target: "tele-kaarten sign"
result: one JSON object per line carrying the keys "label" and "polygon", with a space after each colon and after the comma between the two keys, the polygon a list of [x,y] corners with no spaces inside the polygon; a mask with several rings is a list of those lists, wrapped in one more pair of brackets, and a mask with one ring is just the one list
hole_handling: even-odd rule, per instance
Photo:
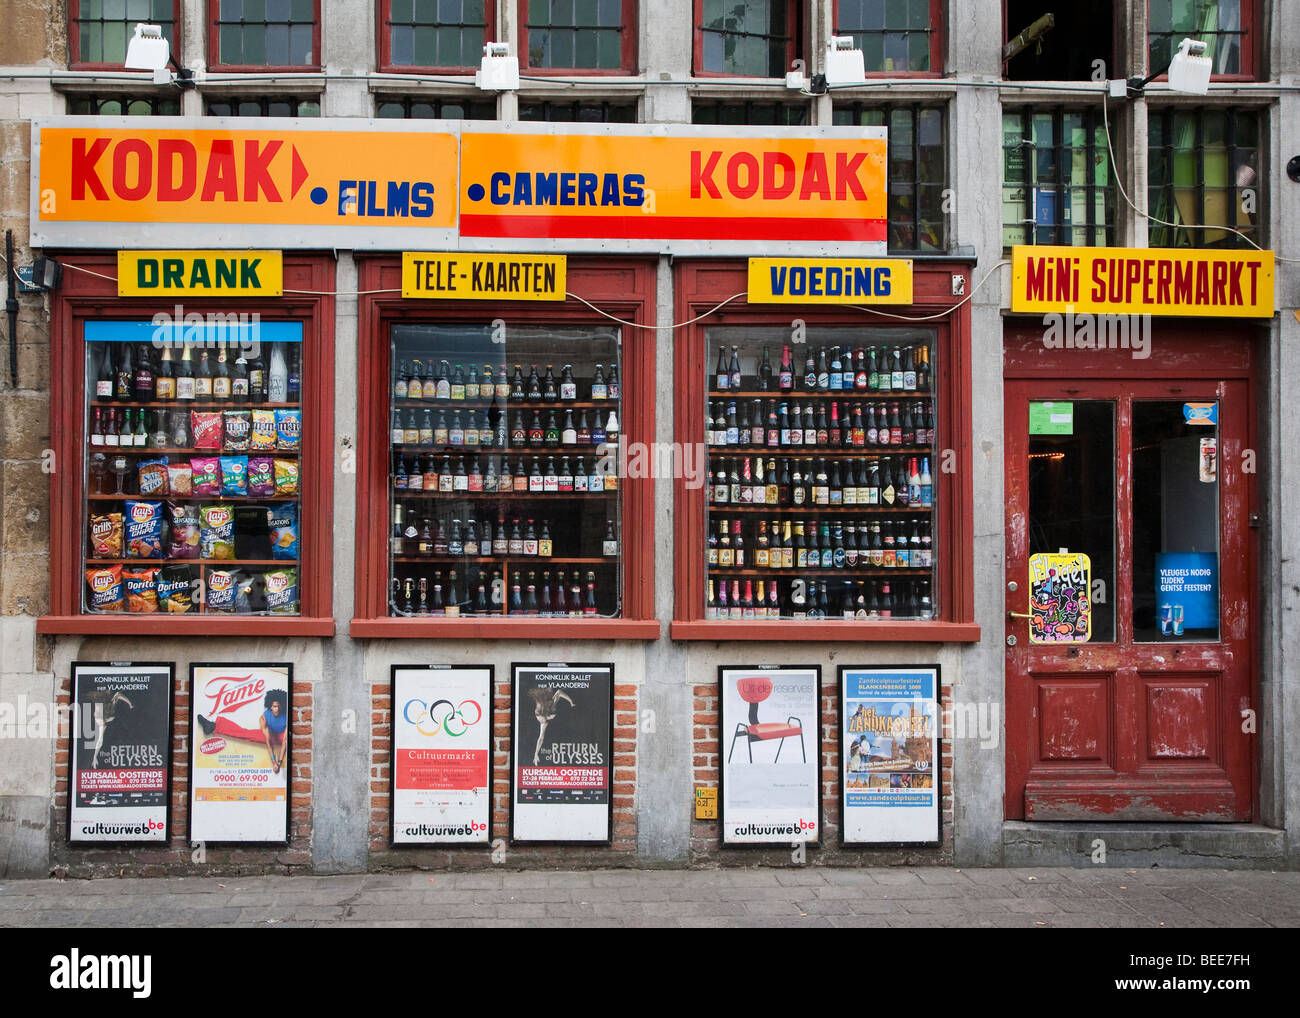
{"label": "tele-kaarten sign", "polygon": [[613,664],[516,664],[512,666],[511,839],[515,842],[571,843],[608,843],[612,836],[612,780]]}
{"label": "tele-kaarten sign", "polygon": [[1161,248],[1142,249],[1033,246],[1015,246],[1012,250],[1011,311],[1043,314],[1054,312],[1222,317],[1267,318],[1274,314],[1274,254],[1270,251],[1183,251]]}
{"label": "tele-kaarten sign", "polygon": [[248,247],[273,241],[281,249],[316,247],[458,251],[634,252],[684,254],[748,254],[758,241],[772,254],[886,255],[886,129],[811,127],[782,129],[666,126],[443,122],[436,131],[416,122],[350,119],[260,119],[255,128],[239,118],[166,118],[58,117],[33,120],[31,243],[38,247],[119,247],[125,226],[143,226],[155,247]]}
{"label": "tele-kaarten sign", "polygon": [[563,301],[566,297],[566,257],[562,255],[528,255],[458,254],[402,252],[402,293],[404,298],[552,301]]}
{"label": "tele-kaarten sign", "polygon": [[392,838],[393,845],[487,843],[490,836],[491,809],[492,699],[493,668],[489,666],[392,666],[393,753],[391,766]]}
{"label": "tele-kaarten sign", "polygon": [[292,681],[291,664],[191,664],[191,752],[189,837],[192,842],[256,842],[287,843],[289,818]]}
{"label": "tele-kaarten sign", "polygon": [[820,666],[813,666],[719,667],[719,683],[722,709],[720,735],[723,844],[730,845],[820,843],[821,814],[820,771]]}
{"label": "tele-kaarten sign", "polygon": [[840,666],[839,671],[840,700],[841,838],[844,845],[893,844],[937,844],[940,839],[939,777],[940,745],[939,703],[940,669],[936,666]]}
{"label": "tele-kaarten sign", "polygon": [[67,840],[71,842],[146,842],[166,844],[169,838],[173,666],[169,663],[77,662],[72,665],[72,705]]}

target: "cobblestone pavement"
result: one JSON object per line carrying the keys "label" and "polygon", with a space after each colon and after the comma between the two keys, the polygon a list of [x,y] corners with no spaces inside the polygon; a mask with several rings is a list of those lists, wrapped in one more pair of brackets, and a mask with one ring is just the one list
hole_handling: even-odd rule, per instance
{"label": "cobblestone pavement", "polygon": [[326,876],[123,878],[0,881],[0,927],[235,926],[549,926],[782,926],[1210,928],[1219,927],[1294,927],[1300,925],[1300,873],[1201,869],[793,869],[411,872]]}

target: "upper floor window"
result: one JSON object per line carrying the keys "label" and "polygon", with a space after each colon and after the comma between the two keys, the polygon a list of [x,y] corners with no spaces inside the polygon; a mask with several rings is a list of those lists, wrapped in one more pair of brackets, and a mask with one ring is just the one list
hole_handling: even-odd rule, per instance
{"label": "upper floor window", "polygon": [[424,98],[386,96],[377,99],[377,114],[380,118],[397,119],[495,120],[497,101],[493,98],[464,98],[460,97]]}
{"label": "upper floor window", "polygon": [[209,41],[210,60],[213,67],[230,70],[259,70],[271,68],[317,68],[320,64],[320,39],[319,0],[208,0],[211,22]]}
{"label": "upper floor window", "polygon": [[520,20],[520,66],[528,71],[635,72],[636,6],[634,0],[519,0],[520,9],[527,12]]}
{"label": "upper floor window", "polygon": [[1003,242],[1006,247],[1023,244],[1105,246],[1114,243],[1115,201],[1114,182],[1101,115],[1098,111],[1027,108],[1003,112]]}
{"label": "upper floor window", "polygon": [[1150,222],[1149,241],[1152,247],[1245,248],[1253,241],[1262,246],[1263,198],[1266,191],[1259,145],[1260,117],[1254,110],[1183,110],[1150,110],[1148,122],[1148,208],[1151,216],[1166,223]]}
{"label": "upper floor window", "polygon": [[380,0],[380,66],[386,69],[409,67],[472,70],[480,65],[485,44],[495,33],[495,0]]}
{"label": "upper floor window", "polygon": [[274,96],[253,97],[212,98],[207,101],[207,116],[271,117],[321,117],[319,97]]}
{"label": "upper floor window", "polygon": [[1254,77],[1256,72],[1253,25],[1256,5],[1252,0],[1148,0],[1148,39],[1150,68],[1153,72],[1166,68],[1184,37],[1206,42],[1214,76]]}
{"label": "upper floor window", "polygon": [[934,73],[942,70],[942,0],[835,0],[833,34],[837,36],[852,35],[855,46],[863,51],[865,72],[893,74]]}
{"label": "upper floor window", "polygon": [[698,101],[692,105],[692,122],[696,124],[718,125],[783,126],[801,126],[809,123],[809,108],[807,103],[784,103],[736,100],[719,100],[715,101]]}
{"label": "upper floor window", "polygon": [[67,112],[71,115],[94,115],[117,116],[124,115],[155,116],[180,116],[180,100],[174,96],[152,96],[148,97],[115,95],[96,95],[78,94],[67,98]]}
{"label": "upper floor window", "polygon": [[[1003,0],[1004,20],[1004,39],[1012,51],[1003,59],[1003,73],[1006,80],[1097,81],[1125,76],[1120,52],[1116,48],[1117,26],[1129,4],[1118,0],[1077,0],[1071,3],[1045,4],[1040,0]],[[1054,18],[1054,25],[1045,29],[1042,20],[1046,15]],[[1027,42],[1021,40],[1027,31],[1036,27]]]}
{"label": "upper floor window", "polygon": [[69,42],[70,66],[76,68],[108,67],[121,68],[124,63],[128,41],[134,33],[135,23],[142,22],[159,25],[173,52],[177,49],[176,26],[179,21],[179,0],[69,0]]}
{"label": "upper floor window", "polygon": [[697,74],[760,77],[784,77],[797,55],[799,3],[795,0],[695,0],[695,70]]}
{"label": "upper floor window", "polygon": [[519,120],[524,121],[569,122],[586,123],[635,123],[637,119],[637,103],[603,101],[520,101],[519,106]]}

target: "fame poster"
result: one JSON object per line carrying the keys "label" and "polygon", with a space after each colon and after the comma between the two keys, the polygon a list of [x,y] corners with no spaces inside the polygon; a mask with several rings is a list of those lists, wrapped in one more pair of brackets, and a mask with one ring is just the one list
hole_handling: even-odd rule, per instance
{"label": "fame poster", "polygon": [[754,666],[719,668],[721,707],[721,765],[720,772],[723,843],[729,845],[791,844],[797,842],[820,845],[821,807],[820,774],[820,666]]}
{"label": "fame poster", "polygon": [[896,844],[938,844],[940,839],[940,749],[939,666],[913,666],[839,667],[842,811],[841,838],[845,845]]}
{"label": "fame poster", "polygon": [[393,755],[392,760],[392,844],[488,843],[491,813],[492,666],[392,666]]}
{"label": "fame poster", "polygon": [[612,784],[613,664],[514,664],[512,692],[511,837],[515,842],[608,843],[612,835]]}
{"label": "fame poster", "polygon": [[189,837],[192,842],[241,842],[288,843],[292,731],[292,664],[256,664],[234,663],[191,665],[191,748]]}
{"label": "fame poster", "polygon": [[72,665],[72,709],[70,719],[71,773],[67,837],[69,842],[134,842],[165,843],[169,839],[173,665],[164,663],[79,662]]}

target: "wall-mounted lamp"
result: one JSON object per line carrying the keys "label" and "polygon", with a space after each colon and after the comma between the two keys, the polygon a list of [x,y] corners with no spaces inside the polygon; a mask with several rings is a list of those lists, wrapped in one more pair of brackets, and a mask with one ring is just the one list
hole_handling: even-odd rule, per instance
{"label": "wall-mounted lamp", "polygon": [[1189,94],[1207,95],[1212,67],[1212,59],[1206,55],[1207,43],[1184,37],[1167,68],[1155,71],[1145,78],[1131,78],[1126,82],[1110,81],[1110,93],[1112,97],[1137,98],[1143,94],[1145,86],[1167,70],[1169,87],[1171,91]]}
{"label": "wall-mounted lamp", "polygon": [[57,290],[60,284],[62,275],[62,266],[55,259],[44,255],[34,257],[31,278],[29,285],[33,288],[48,291]]}
{"label": "wall-mounted lamp", "polygon": [[[124,65],[127,69],[153,71],[153,84],[160,85],[174,83],[183,90],[196,88],[193,70],[182,67],[172,58],[168,41],[163,37],[160,26],[136,23],[134,35],[128,44]],[[167,69],[169,63],[177,69],[174,75]]]}
{"label": "wall-mounted lamp", "polygon": [[484,45],[484,53],[479,71],[475,74],[475,83],[478,88],[485,91],[506,91],[517,90],[520,84],[518,58],[511,55],[509,42],[491,42]]}

